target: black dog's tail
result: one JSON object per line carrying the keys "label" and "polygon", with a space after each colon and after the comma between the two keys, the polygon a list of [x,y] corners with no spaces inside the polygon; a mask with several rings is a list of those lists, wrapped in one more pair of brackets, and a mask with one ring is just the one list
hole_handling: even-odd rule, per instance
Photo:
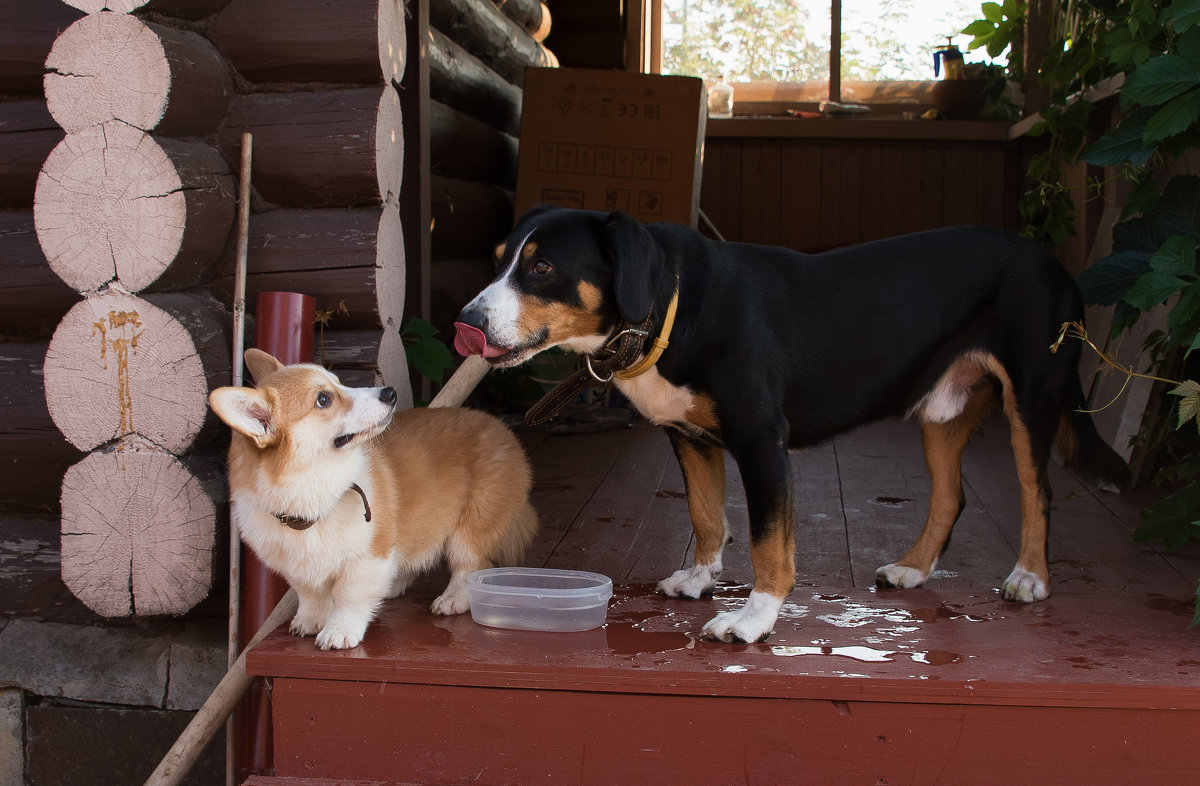
{"label": "black dog's tail", "polygon": [[1073,402],[1068,410],[1064,412],[1056,438],[1056,445],[1064,456],[1067,465],[1077,470],[1088,479],[1097,484],[1115,486],[1119,491],[1128,488],[1131,481],[1131,472],[1125,459],[1105,442],[1098,432],[1090,414],[1083,410],[1086,403],[1080,383],[1076,380],[1074,386]]}

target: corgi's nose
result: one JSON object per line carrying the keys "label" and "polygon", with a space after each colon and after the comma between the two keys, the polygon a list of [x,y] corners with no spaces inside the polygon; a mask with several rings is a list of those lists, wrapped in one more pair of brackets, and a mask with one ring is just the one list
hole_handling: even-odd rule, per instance
{"label": "corgi's nose", "polygon": [[389,386],[381,389],[379,395],[380,402],[390,405],[395,405],[397,398],[397,394],[394,387]]}

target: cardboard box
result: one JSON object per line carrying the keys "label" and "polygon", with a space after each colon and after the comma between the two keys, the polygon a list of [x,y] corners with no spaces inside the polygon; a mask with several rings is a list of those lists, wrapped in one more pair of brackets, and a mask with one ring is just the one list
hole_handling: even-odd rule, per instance
{"label": "cardboard box", "polygon": [[668,221],[697,226],[701,176],[701,156],[706,116],[704,85],[700,78],[572,68],[534,68],[526,69],[515,202],[516,215],[540,203],[604,211],[621,210],[644,222]]}

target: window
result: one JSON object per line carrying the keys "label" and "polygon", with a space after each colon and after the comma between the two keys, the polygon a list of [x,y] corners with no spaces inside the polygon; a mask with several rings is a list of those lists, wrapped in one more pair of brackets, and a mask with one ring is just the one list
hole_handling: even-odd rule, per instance
{"label": "window", "polygon": [[[815,102],[826,99],[850,103],[917,103],[934,77],[934,50],[951,42],[971,61],[983,59],[986,55],[966,51],[971,38],[960,34],[961,29],[981,15],[980,0],[886,0],[656,0],[650,10],[657,15],[655,29],[662,32],[652,46],[648,71],[699,76],[711,84],[723,77],[735,86],[735,110],[753,111],[778,102]],[[831,47],[833,29],[840,29],[840,47]]]}

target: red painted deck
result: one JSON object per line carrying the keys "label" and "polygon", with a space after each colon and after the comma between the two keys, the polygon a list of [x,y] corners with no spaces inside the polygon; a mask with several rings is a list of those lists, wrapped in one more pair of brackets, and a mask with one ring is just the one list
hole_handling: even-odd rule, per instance
{"label": "red painted deck", "polygon": [[887,422],[794,457],[800,491],[798,585],[767,643],[735,646],[699,641],[692,636],[710,616],[747,595],[750,575],[741,487],[731,464],[728,512],[738,542],[727,551],[725,581],[713,599],[688,602],[655,596],[652,583],[685,563],[690,537],[683,483],[664,434],[645,426],[594,434],[523,436],[533,458],[543,530],[526,562],[606,572],[618,585],[605,628],[582,633],[550,634],[487,629],[465,617],[433,618],[426,607],[439,588],[432,582],[387,605],[360,648],[326,654],[279,631],[250,653],[250,672],[274,677],[275,765],[278,776],[430,783],[781,783],[785,782],[984,783],[1033,777],[1063,783],[1174,782],[1196,770],[1194,747],[1200,731],[1200,631],[1186,631],[1200,567],[1200,549],[1172,556],[1130,540],[1138,501],[1088,489],[1064,470],[1053,468],[1052,597],[1029,607],[1000,601],[996,588],[1015,560],[1017,501],[1003,426],[990,422],[965,456],[967,507],[937,574],[918,591],[875,591],[874,569],[902,553],[923,522],[927,484],[915,425]]}

